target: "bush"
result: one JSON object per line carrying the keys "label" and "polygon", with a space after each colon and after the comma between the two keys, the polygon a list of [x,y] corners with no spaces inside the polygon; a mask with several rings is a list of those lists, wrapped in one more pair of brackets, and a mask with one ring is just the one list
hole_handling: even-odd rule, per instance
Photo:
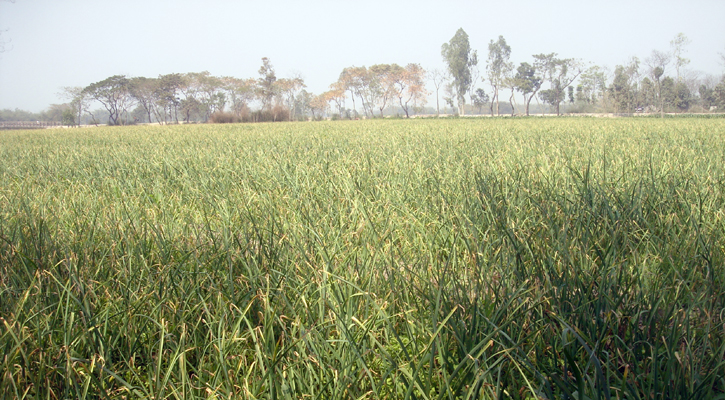
{"label": "bush", "polygon": [[270,110],[262,110],[256,111],[251,113],[251,122],[270,122],[289,121],[289,110],[280,106],[276,106]]}
{"label": "bush", "polygon": [[63,111],[62,116],[62,124],[67,126],[71,126],[76,125],[75,120],[75,116],[73,111],[69,109],[67,109]]}
{"label": "bush", "polygon": [[224,112],[220,111],[212,114],[209,120],[212,123],[237,123],[242,122],[242,118],[230,112]]}

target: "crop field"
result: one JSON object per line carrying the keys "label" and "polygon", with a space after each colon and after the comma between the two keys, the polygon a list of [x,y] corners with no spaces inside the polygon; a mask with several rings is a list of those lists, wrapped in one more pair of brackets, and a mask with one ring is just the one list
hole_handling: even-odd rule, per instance
{"label": "crop field", "polygon": [[539,118],[346,121],[241,125],[185,125],[0,132],[0,398],[292,399],[590,399],[723,398],[725,388],[725,119],[652,119]]}

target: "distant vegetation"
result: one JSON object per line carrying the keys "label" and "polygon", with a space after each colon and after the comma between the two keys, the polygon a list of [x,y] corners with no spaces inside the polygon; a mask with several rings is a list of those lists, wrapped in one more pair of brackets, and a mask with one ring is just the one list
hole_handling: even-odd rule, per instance
{"label": "distant vegetation", "polygon": [[721,398],[725,393],[725,139],[724,119],[449,119],[322,122],[317,124],[195,125],[128,127],[4,133],[0,140],[0,391],[7,398],[463,399],[467,398],[556,399]]}
{"label": "distant vegetation", "polygon": [[[136,123],[243,122],[370,118],[389,116],[407,117],[416,114],[447,114],[529,115],[533,113],[673,113],[697,113],[722,112],[725,108],[725,76],[709,75],[687,68],[691,60],[685,57],[690,40],[681,32],[672,40],[670,50],[655,50],[645,58],[633,57],[613,70],[577,59],[560,57],[557,53],[540,53],[517,65],[512,60],[513,51],[503,36],[491,41],[479,61],[478,52],[470,47],[468,35],[460,28],[451,40],[442,46],[441,53],[447,70],[426,70],[414,61],[406,65],[386,64],[345,68],[327,91],[317,94],[309,92],[302,77],[278,78],[270,60],[264,57],[256,78],[218,77],[207,72],[171,73],[154,77],[134,77],[115,75],[87,86],[63,88],[62,96],[68,103],[54,105],[39,115],[7,110],[0,113],[0,122],[24,119],[62,121],[66,124],[100,124],[123,125]],[[426,107],[430,95],[434,95],[436,105]],[[725,54],[720,55],[725,66]]]}

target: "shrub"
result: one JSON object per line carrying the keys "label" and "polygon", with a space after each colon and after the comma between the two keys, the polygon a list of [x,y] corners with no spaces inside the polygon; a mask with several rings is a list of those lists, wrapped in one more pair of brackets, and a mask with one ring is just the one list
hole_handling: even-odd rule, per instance
{"label": "shrub", "polygon": [[213,123],[237,123],[242,122],[242,118],[230,112],[219,111],[214,113],[210,116],[209,122]]}

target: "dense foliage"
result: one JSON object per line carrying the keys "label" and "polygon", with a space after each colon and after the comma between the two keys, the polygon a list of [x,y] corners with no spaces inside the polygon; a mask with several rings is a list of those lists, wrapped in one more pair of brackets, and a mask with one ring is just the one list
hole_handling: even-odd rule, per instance
{"label": "dense foliage", "polygon": [[6,398],[417,398],[711,398],[725,394],[725,145],[724,119],[546,119],[460,120],[361,121],[240,125],[184,125],[3,133],[0,137],[0,355],[0,392]]}

